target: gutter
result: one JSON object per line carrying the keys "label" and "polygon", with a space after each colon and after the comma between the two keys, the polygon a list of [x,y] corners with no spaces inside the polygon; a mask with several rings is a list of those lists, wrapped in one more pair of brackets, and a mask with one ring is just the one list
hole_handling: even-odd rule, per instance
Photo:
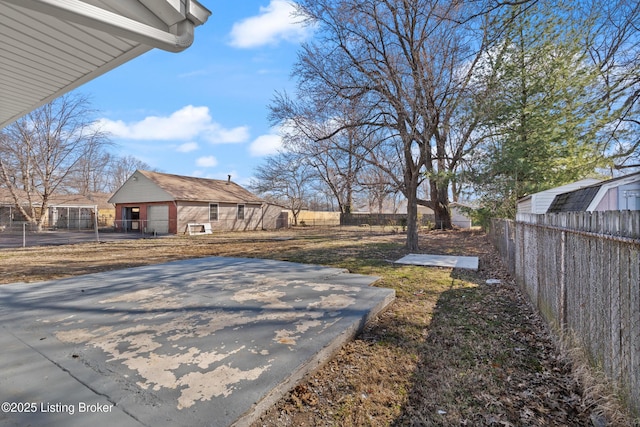
{"label": "gutter", "polygon": [[175,34],[98,7],[89,4],[79,0],[4,0],[17,6],[44,13],[60,19],[100,30],[156,48],[171,52],[180,52],[188,48],[194,41],[194,27],[203,23],[211,13],[197,2],[187,2],[187,9],[193,8],[193,12],[187,11],[187,17],[175,24]]}

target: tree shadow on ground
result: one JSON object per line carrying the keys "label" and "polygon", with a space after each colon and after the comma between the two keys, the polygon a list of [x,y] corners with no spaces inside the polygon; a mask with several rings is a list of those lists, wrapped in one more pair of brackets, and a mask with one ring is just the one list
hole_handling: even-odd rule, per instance
{"label": "tree shadow on ground", "polygon": [[558,357],[553,343],[539,319],[511,285],[483,285],[454,289],[442,293],[437,302],[427,335],[419,350],[420,358],[413,376],[411,389],[401,414],[392,425],[399,426],[458,426],[462,425],[477,426],[546,426],[550,425],[581,426],[590,424],[589,411],[585,410],[580,388],[571,375],[570,366]]}

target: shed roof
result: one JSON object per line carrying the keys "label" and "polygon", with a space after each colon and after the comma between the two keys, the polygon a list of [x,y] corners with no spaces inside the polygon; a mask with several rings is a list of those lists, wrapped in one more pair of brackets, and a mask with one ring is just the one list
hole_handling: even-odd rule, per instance
{"label": "shed roof", "polygon": [[586,211],[591,202],[598,192],[602,184],[597,184],[576,190],[556,195],[553,201],[547,211],[548,213],[569,212],[579,212]]}
{"label": "shed roof", "polygon": [[[48,202],[48,207],[88,207],[92,208],[96,206],[96,202],[82,195],[76,194],[54,194],[49,197]],[[9,189],[0,186],[0,205],[7,206],[12,206],[16,204],[15,200]],[[29,205],[28,194],[24,190],[14,189],[15,192],[19,199],[18,201],[20,205],[25,206]],[[42,206],[42,199],[37,196],[33,198],[33,206]]]}
{"label": "shed roof", "polygon": [[577,181],[556,187],[555,187],[535,193],[527,195],[519,199],[517,203],[543,195],[555,195],[570,191],[587,186],[596,184],[602,181],[602,180],[594,178],[586,178]]}
{"label": "shed roof", "polygon": [[[123,194],[132,183],[138,174],[150,181],[170,196],[176,201],[211,202],[234,203],[263,203],[263,200],[246,189],[230,180],[220,180],[185,176],[155,172],[149,171],[137,170],[130,178],[110,199],[110,203],[121,203],[123,198]],[[130,200],[125,203],[135,203],[135,200]]]}
{"label": "shed roof", "polygon": [[593,211],[608,189],[640,180],[640,172],[635,173],[614,178],[572,191],[556,195],[552,203],[547,211],[549,213],[570,212]]}
{"label": "shed roof", "polygon": [[31,111],[155,47],[173,52],[186,49],[193,41],[194,27],[203,24],[211,13],[195,0],[128,0],[124,1],[104,0],[0,0],[0,98],[0,129]]}

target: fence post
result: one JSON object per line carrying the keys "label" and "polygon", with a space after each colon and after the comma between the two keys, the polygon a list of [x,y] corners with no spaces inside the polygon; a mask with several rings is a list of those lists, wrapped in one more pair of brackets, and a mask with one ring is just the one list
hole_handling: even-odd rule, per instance
{"label": "fence post", "polygon": [[94,226],[95,232],[96,242],[100,242],[99,238],[98,221],[98,215],[99,211],[98,210],[98,206],[96,205],[94,209],[95,214],[94,215]]}
{"label": "fence post", "polygon": [[23,248],[26,247],[26,223],[23,223],[23,244],[22,246]]}
{"label": "fence post", "polygon": [[560,330],[564,332],[567,324],[567,300],[566,277],[566,240],[567,234],[565,230],[562,229],[560,239],[560,288],[559,315]]}

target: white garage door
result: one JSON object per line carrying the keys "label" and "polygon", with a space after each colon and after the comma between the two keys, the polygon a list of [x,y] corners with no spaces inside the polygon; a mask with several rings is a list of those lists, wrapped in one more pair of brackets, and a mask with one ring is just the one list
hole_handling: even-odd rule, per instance
{"label": "white garage door", "polygon": [[167,205],[154,205],[148,206],[147,213],[147,232],[151,233],[166,234],[169,232],[169,210]]}

